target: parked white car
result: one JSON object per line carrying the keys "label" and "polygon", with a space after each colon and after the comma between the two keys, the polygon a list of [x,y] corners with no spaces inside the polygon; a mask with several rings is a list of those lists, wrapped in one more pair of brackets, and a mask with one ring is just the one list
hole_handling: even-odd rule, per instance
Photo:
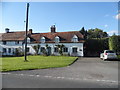
{"label": "parked white car", "polygon": [[117,56],[115,52],[111,50],[104,50],[104,52],[100,54],[100,58],[104,60],[111,59],[117,59]]}

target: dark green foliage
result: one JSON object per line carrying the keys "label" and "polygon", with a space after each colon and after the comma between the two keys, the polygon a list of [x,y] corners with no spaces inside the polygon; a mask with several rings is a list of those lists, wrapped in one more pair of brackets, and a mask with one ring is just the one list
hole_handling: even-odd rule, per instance
{"label": "dark green foliage", "polygon": [[58,49],[59,54],[62,55],[63,55],[63,48],[65,47],[62,43],[62,45],[57,44],[59,45],[56,45]]}
{"label": "dark green foliage", "polygon": [[80,32],[84,37],[85,41],[86,39],[97,38],[101,38],[108,37],[108,36],[107,32],[105,32],[102,30],[97,28],[93,29],[89,29],[88,31],[84,29],[84,27],[82,27],[82,30],[81,28]]}
{"label": "dark green foliage", "polygon": [[44,56],[49,56],[51,54],[49,53],[50,45],[49,47],[47,43],[46,45],[43,49],[42,47],[42,51],[40,52],[42,52]]}
{"label": "dark green foliage", "polygon": [[34,46],[33,47],[36,52],[36,54],[37,56],[39,51],[40,45],[39,44]]}
{"label": "dark green foliage", "polygon": [[120,54],[120,36],[114,35],[110,37],[109,40],[109,49],[112,50],[113,50]]}
{"label": "dark green foliage", "polygon": [[89,29],[87,33],[88,33],[87,37],[88,36],[87,38],[101,38],[108,37],[108,36],[107,32],[103,32],[103,30],[96,28],[94,29]]}
{"label": "dark green foliage", "polygon": [[49,56],[47,54],[47,50],[44,48],[42,51],[42,52],[44,56]]}
{"label": "dark green foliage", "polygon": [[[51,54],[49,53],[50,45],[49,47],[47,43],[46,45],[46,49],[45,52],[46,50],[45,55],[48,56]],[[51,51],[51,50],[50,49],[50,51]]]}
{"label": "dark green foliage", "polygon": [[85,35],[83,34],[85,34],[85,30],[83,26],[81,30],[80,29],[81,34]]}
{"label": "dark green foliage", "polygon": [[84,37],[85,41],[87,38],[87,34],[88,36],[87,30],[83,29],[85,28],[83,26],[81,30],[80,31],[80,32]]}
{"label": "dark green foliage", "polygon": [[87,56],[99,56],[102,51],[103,53],[103,50],[109,49],[108,44],[108,38],[103,38],[101,39],[90,39],[86,40],[86,42],[84,44],[85,47],[84,52],[85,50],[84,54]]}
{"label": "dark green foliage", "polygon": [[19,56],[19,49],[17,47],[15,50],[15,56]]}
{"label": "dark green foliage", "polygon": [[24,53],[21,48],[16,48],[14,52],[12,53],[16,56],[23,56],[24,54]]}

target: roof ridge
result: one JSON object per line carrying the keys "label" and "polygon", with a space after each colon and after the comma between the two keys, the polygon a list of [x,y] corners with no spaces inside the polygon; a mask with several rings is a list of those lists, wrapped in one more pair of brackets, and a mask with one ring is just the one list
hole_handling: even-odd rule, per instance
{"label": "roof ridge", "polygon": [[[68,33],[68,32],[79,32],[79,31],[65,31],[65,32],[55,32],[55,33]],[[51,32],[41,33],[41,34],[47,34],[47,33],[51,33]],[[39,33],[40,34],[40,33]]]}
{"label": "roof ridge", "polygon": [[[24,31],[11,31],[9,32],[7,33],[15,33],[26,32]],[[0,33],[1,34],[8,34],[4,32],[5,33]],[[28,30],[28,32],[29,32],[29,31]]]}

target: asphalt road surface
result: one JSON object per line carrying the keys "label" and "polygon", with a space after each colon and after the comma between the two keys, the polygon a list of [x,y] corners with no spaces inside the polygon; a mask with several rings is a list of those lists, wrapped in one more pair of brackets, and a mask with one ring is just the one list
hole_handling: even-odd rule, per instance
{"label": "asphalt road surface", "polygon": [[119,61],[103,61],[98,58],[79,58],[75,63],[70,66],[61,68],[42,69],[36,70],[21,71],[7,72],[3,72],[2,75],[2,87],[5,88],[118,88],[118,65]]}

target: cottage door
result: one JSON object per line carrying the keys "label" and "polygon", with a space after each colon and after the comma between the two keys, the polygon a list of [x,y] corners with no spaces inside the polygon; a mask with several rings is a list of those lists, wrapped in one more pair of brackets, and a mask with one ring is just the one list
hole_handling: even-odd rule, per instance
{"label": "cottage door", "polygon": [[73,56],[77,56],[77,47],[73,47],[72,50],[72,54]]}

